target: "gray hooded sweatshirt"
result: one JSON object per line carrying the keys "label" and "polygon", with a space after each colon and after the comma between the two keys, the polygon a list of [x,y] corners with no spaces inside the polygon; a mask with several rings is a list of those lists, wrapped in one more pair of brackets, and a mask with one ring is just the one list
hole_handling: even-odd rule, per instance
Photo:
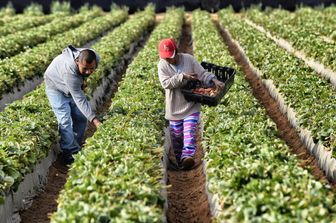
{"label": "gray hooded sweatshirt", "polygon": [[[44,74],[44,77],[47,89],[51,89],[56,90],[62,93],[68,97],[72,97],[75,103],[79,109],[90,122],[95,118],[95,114],[92,109],[90,104],[85,95],[81,87],[83,83],[83,76],[79,72],[77,64],[76,65],[75,60],[79,55],[80,51],[84,50],[86,48],[75,48],[70,45],[63,50],[61,54],[56,57],[48,67]],[[100,60],[100,59],[98,54],[96,53],[97,60],[97,66]]]}

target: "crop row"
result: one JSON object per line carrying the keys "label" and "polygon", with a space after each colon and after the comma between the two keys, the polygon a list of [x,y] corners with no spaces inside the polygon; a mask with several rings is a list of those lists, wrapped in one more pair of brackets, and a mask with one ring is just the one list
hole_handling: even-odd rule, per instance
{"label": "crop row", "polygon": [[[206,155],[209,190],[217,202],[217,214],[215,222],[322,222],[329,222],[335,217],[336,209],[333,201],[334,196],[330,188],[315,180],[308,171],[300,167],[297,158],[290,154],[289,150],[283,141],[279,139],[275,123],[268,117],[264,109],[253,96],[241,70],[237,67],[226,46],[206,12],[196,11],[193,15],[192,27],[195,47],[195,55],[198,60],[206,60],[222,66],[228,66],[237,69],[235,81],[224,101],[214,108],[204,108],[202,113],[205,129],[204,138],[207,149]],[[233,27],[239,26],[239,36],[245,36],[245,30],[239,25],[240,21],[231,15],[229,11],[223,11],[220,15],[227,15],[221,20]]]}
{"label": "crop row", "polygon": [[70,29],[72,29],[80,25],[84,22],[90,21],[92,19],[101,15],[103,11],[96,9],[91,11],[80,13],[66,18],[62,17],[56,18],[51,22],[45,25],[34,28],[27,30],[17,32],[0,38],[0,46],[1,44],[0,53],[0,58],[10,57],[28,48],[44,42],[53,37],[53,35],[64,32]]}
{"label": "crop row", "polygon": [[[283,97],[286,104],[290,106],[295,110],[297,119],[297,125],[309,129],[312,133],[315,144],[318,142],[331,149],[336,148],[335,128],[336,130],[336,121],[334,113],[335,109],[335,94],[329,83],[323,79],[319,78],[315,72],[304,64],[304,62],[289,54],[274,43],[263,34],[249,26],[242,20],[236,16],[229,14],[225,17],[225,13],[221,13],[223,23],[230,31],[234,38],[238,40],[246,52],[251,61],[262,73],[262,79],[271,79]],[[234,23],[228,24],[234,20],[238,20]],[[258,49],[257,54],[255,49]]]}
{"label": "crop row", "polygon": [[[101,59],[101,63],[97,71],[91,75],[89,77],[87,81],[88,90],[86,91],[89,95],[93,95],[95,89],[100,85],[102,81],[102,77],[104,73],[106,74],[115,67],[110,67],[112,63],[116,68],[118,65],[118,60],[125,54],[129,51],[129,48],[134,41],[141,38],[144,34],[144,31],[150,30],[151,26],[154,26],[153,15],[151,11],[151,7],[149,7],[144,13],[146,16],[139,14],[131,19],[128,23],[119,26],[110,34],[102,38],[99,45],[95,46],[95,50],[100,53]],[[114,41],[117,39],[119,41]],[[127,33],[127,35],[124,34]]]}
{"label": "crop row", "polygon": [[282,9],[274,9],[266,11],[266,15],[272,15],[272,17],[278,20],[281,20],[285,26],[302,26],[308,31],[317,36],[320,35],[327,37],[330,37],[332,33],[335,29],[336,19],[328,13],[323,12],[323,10],[319,10],[309,7],[302,7],[293,12]]}
{"label": "crop row", "polygon": [[9,17],[11,17],[15,16],[16,12],[14,8],[11,4],[7,4],[7,6],[2,8],[0,8],[0,18]]}
{"label": "crop row", "polygon": [[[308,56],[316,60],[325,65],[334,71],[336,71],[336,48],[334,42],[326,42],[322,35],[316,35],[316,33],[311,31],[308,24],[304,26],[298,25],[293,26],[275,16],[271,13],[267,15],[258,10],[252,9],[247,11],[244,15],[256,23],[262,25],[265,29],[270,31],[273,34],[279,37],[281,37],[291,42],[294,48],[303,52]],[[306,20],[305,23],[308,23]]]}
{"label": "crop row", "polygon": [[32,17],[33,16],[26,17],[20,20],[16,20],[10,23],[7,23],[1,26],[0,27],[0,36],[4,36],[9,34],[11,33],[15,33],[19,31],[27,30],[27,29],[43,25],[51,21],[55,18],[55,15],[48,15],[44,16]]}
{"label": "crop row", "polygon": [[[25,174],[31,172],[32,168],[41,160],[43,159],[50,150],[52,144],[54,144],[57,138],[57,126],[56,119],[53,114],[50,107],[46,96],[44,92],[44,84],[42,86],[30,93],[22,100],[13,102],[0,113],[0,127],[2,131],[0,133],[0,154],[1,152],[0,171],[0,193],[2,199],[10,189],[14,190],[23,178]],[[125,18],[126,11],[116,11],[113,19],[108,15],[104,16],[105,19],[99,19],[99,25],[93,26],[89,26],[96,32],[100,29],[100,33],[96,33],[98,35],[115,25],[116,20],[120,21],[120,17]],[[101,45],[107,45],[106,41],[102,41],[95,44],[94,47],[101,48]],[[80,33],[87,34],[83,31],[90,31],[85,23]],[[126,40],[115,39],[116,43]],[[142,25],[136,28],[145,30]],[[105,64],[104,67],[111,66],[114,64]],[[79,41],[80,45],[85,43]],[[125,36],[128,33],[123,31]],[[104,71],[103,66],[100,71]],[[141,20],[138,16],[136,18]]]}
{"label": "crop row", "polygon": [[285,24],[292,26],[302,26],[308,31],[317,35],[321,35],[327,37],[331,37],[332,34],[336,27],[336,18],[325,13],[319,10],[316,10],[310,7],[302,7],[295,11],[295,13],[291,13],[285,10],[280,9],[276,9],[271,12],[273,18],[279,19]]}
{"label": "crop row", "polygon": [[11,91],[14,87],[19,86],[24,83],[27,79],[31,79],[35,77],[42,76],[44,71],[52,60],[64,47],[70,43],[76,46],[82,45],[91,40],[96,38],[104,32],[121,23],[127,18],[127,12],[123,10],[116,10],[104,16],[93,19],[70,31],[56,35],[51,40],[37,46],[13,57],[5,59],[0,62],[0,98],[5,94]]}
{"label": "crop row", "polygon": [[335,15],[336,11],[336,5],[331,5],[331,6],[323,8],[322,7],[322,12],[327,16],[333,17],[331,16]]}
{"label": "crop row", "polygon": [[164,98],[157,75],[157,65],[158,61],[157,46],[159,40],[168,37],[179,38],[184,18],[183,9],[171,9],[166,12],[166,16],[153,31],[147,43],[127,69],[126,73],[103,124],[98,129],[92,138],[88,139],[83,151],[75,156],[75,162],[69,173],[69,178],[60,196],[58,210],[52,217],[52,222],[110,222],[163,222],[163,201],[160,195],[162,173],[160,163],[162,152],[164,120]]}

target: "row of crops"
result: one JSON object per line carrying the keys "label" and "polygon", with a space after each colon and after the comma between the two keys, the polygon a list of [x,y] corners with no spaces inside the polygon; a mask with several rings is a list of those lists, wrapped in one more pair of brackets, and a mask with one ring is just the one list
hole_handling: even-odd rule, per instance
{"label": "row of crops", "polygon": [[[218,221],[229,220],[234,222],[247,221],[264,221],[277,222],[300,221],[308,220],[314,222],[322,218],[329,222],[335,217],[335,207],[333,203],[333,194],[330,189],[314,179],[308,171],[300,167],[295,156],[291,155],[286,145],[278,137],[275,125],[266,115],[264,110],[253,97],[247,84],[243,79],[243,74],[239,73],[236,84],[230,95],[230,100],[227,104],[211,109],[206,109],[203,116],[206,124],[206,142],[210,151],[206,159],[209,163],[208,175],[210,191],[218,202]],[[195,55],[197,59],[210,61],[222,65],[227,65],[237,68],[208,14],[204,12],[194,12],[193,17],[193,36],[195,48]],[[111,192],[106,189],[100,194],[107,194],[111,197],[117,197],[124,200],[126,195],[128,200],[119,207],[121,212],[109,209],[103,209],[108,203],[104,200],[102,207],[95,202],[89,203],[95,207],[90,206],[87,210],[93,210],[90,217],[95,218],[109,219],[111,217],[119,220],[148,221],[148,219],[140,217],[142,213],[138,208],[135,215],[128,215],[129,197],[140,199],[139,193],[143,193],[143,178],[139,183],[138,176],[130,176],[132,170],[127,162],[131,161],[138,170],[148,163],[142,160],[140,166],[132,158],[122,161],[121,166],[110,168],[118,170],[118,178],[114,179],[117,183],[114,187],[119,188],[119,185],[129,185],[130,181],[136,183],[141,192],[131,190],[126,194],[120,194],[120,190]],[[114,123],[121,119],[124,124],[123,116],[133,114],[132,120],[142,116],[142,109],[127,109],[126,97],[122,97],[122,103],[117,95],[111,108]],[[112,133],[113,126],[108,126],[107,135],[102,135],[98,133],[89,141],[90,149],[96,151],[98,143],[102,143],[104,150],[115,147],[116,142],[108,144],[101,139]],[[66,200],[61,200],[63,204],[68,204],[76,197],[72,197],[82,189],[80,193],[89,194],[82,186],[82,182],[78,184],[71,182],[66,189]],[[150,139],[143,126],[138,126],[128,119],[132,127],[138,127],[138,131],[132,131],[134,139],[135,132],[145,132],[137,136],[146,139]],[[77,209],[70,205],[64,205],[68,208],[59,208],[63,214],[63,220],[73,215],[69,210],[66,215],[65,210]],[[148,170],[139,174],[141,176],[145,175],[147,180],[158,178],[157,174],[150,175],[153,171]],[[136,151],[130,150],[122,151],[123,157],[133,156]],[[118,162],[117,155],[106,154],[108,160]],[[117,136],[118,141],[127,139],[127,145],[134,146],[129,138]],[[154,165],[156,161],[147,157],[150,167],[160,168]],[[126,76],[121,89],[121,95],[128,80]],[[153,204],[149,202],[142,209],[153,208]],[[78,176],[82,171],[75,170],[73,177]],[[107,176],[116,175],[115,172],[105,172]],[[138,80],[131,86],[141,85]],[[147,151],[144,147],[141,151],[141,156],[145,156],[142,152]],[[74,205],[78,208],[78,200],[75,200]],[[141,72],[140,78],[148,76]],[[153,91],[153,97],[157,101],[157,96]],[[87,177],[90,182],[97,180]],[[86,156],[80,158],[85,162]],[[150,191],[152,196],[157,192]],[[93,172],[89,172],[88,176],[92,176]],[[157,203],[158,196],[153,200]],[[145,201],[149,198],[143,195]],[[154,218],[155,223],[160,218]],[[122,130],[127,126],[121,125]],[[134,89],[127,89],[133,93]],[[125,215],[120,217],[120,212]],[[72,190],[76,187],[76,193]],[[100,200],[96,196],[94,200]],[[110,118],[111,113],[106,117]]]}
{"label": "row of crops", "polygon": [[[300,129],[306,129],[309,131],[313,141],[307,146],[311,153],[315,154],[321,161],[320,165],[326,169],[334,170],[334,166],[335,162],[331,159],[324,158],[326,155],[319,145],[321,145],[330,151],[334,151],[336,144],[335,130],[336,125],[335,112],[335,90],[329,82],[319,76],[317,72],[310,68],[305,63],[294,56],[288,54],[287,52],[280,48],[272,41],[252,27],[247,25],[246,21],[233,14],[228,11],[224,11],[220,14],[223,24],[240,44],[255,67],[258,68],[262,75],[262,79],[270,79],[276,87],[284,101],[286,105],[290,106],[296,114],[294,127]],[[336,50],[335,46],[329,47],[329,51]],[[333,178],[333,173],[327,174]],[[259,50],[255,53],[255,48]]]}
{"label": "row of crops", "polygon": [[184,18],[182,9],[174,9],[167,12],[163,21],[154,29],[147,43],[129,67],[110,108],[110,112],[106,115],[104,123],[87,143],[81,154],[77,156],[74,165],[70,171],[70,177],[66,184],[65,189],[60,195],[58,212],[53,215],[52,222],[80,221],[89,222],[98,219],[102,221],[113,218],[114,222],[161,222],[163,217],[163,201],[160,195],[160,179],[162,175],[160,161],[163,129],[165,124],[163,116],[164,98],[157,77],[157,59],[156,50],[158,41],[166,36],[170,36],[179,39]]}
{"label": "row of crops", "polygon": [[[49,106],[47,98],[44,92],[44,84],[32,92],[27,95],[23,100],[15,101],[7,107],[0,114],[0,127],[2,131],[0,132],[1,142],[0,146],[2,174],[1,189],[1,195],[5,196],[8,191],[12,188],[16,188],[26,173],[31,172],[35,164],[37,163],[47,155],[51,147],[55,142],[57,138],[57,126],[55,118]],[[96,25],[90,24],[89,28],[87,23],[77,28],[76,32],[71,32],[67,35],[62,36],[63,39],[59,38],[59,42],[54,42],[49,46],[57,49],[50,48],[50,53],[55,56],[70,42],[79,45],[83,45],[88,41],[99,36],[103,32],[113,27],[126,19],[127,13],[124,11],[117,11],[96,19]],[[48,64],[53,58],[49,56],[49,61],[45,62],[45,69]],[[86,33],[88,29],[91,29],[90,35]],[[35,61],[37,69],[39,61]],[[42,75],[43,70],[40,70],[40,74]],[[36,54],[41,51],[36,51]]]}
{"label": "row of crops", "polygon": [[[28,6],[24,9],[22,14],[18,14],[17,15],[16,10],[11,2],[7,2],[9,3],[5,6],[7,7],[0,8],[0,25],[3,25],[2,21],[3,22],[10,22],[18,19],[25,18],[32,16],[43,16],[44,14],[42,5],[33,2]],[[71,7],[70,2],[64,1],[60,2],[60,1],[53,0],[50,5],[49,10],[50,14],[59,14],[57,13],[65,14],[69,14],[73,11]],[[80,11],[87,10],[91,9],[90,8],[88,4],[83,4],[85,5],[81,6]]]}
{"label": "row of crops", "polygon": [[[75,162],[69,171],[69,178],[58,200],[58,210],[51,216],[52,222],[106,222],[113,218],[112,222],[164,222],[163,211],[164,200],[160,194],[163,187],[160,182],[162,175],[160,160],[162,153],[164,121],[164,93],[157,78],[157,44],[160,39],[170,37],[179,39],[185,19],[184,9],[174,8],[167,10],[164,19],[156,25],[154,5],[129,17],[126,9],[115,9],[107,13],[98,8],[83,10],[76,14],[63,14],[62,18],[53,14],[34,16],[25,19],[13,14],[2,17],[0,12],[0,21],[17,17],[6,25],[0,23],[0,90],[0,98],[29,79],[41,76],[53,58],[69,43],[79,47],[103,35],[102,39],[90,46],[100,54],[102,62],[95,73],[90,76],[86,93],[91,98],[108,73],[119,65],[125,54],[131,50],[132,44],[150,35],[144,47],[129,66],[110,107],[103,119],[103,124],[75,158]],[[206,156],[209,190],[214,199],[216,213],[215,222],[321,222],[332,222],[336,212],[333,191],[330,187],[314,179],[308,170],[300,167],[299,162],[279,136],[274,122],[268,118],[264,109],[253,96],[243,73],[230,54],[209,13],[197,10],[192,13],[192,34],[195,59],[235,68],[237,72],[235,82],[224,101],[216,107],[204,107],[202,114],[205,128],[204,141],[207,152]],[[295,111],[296,128],[310,130],[313,141],[332,151],[336,146],[335,91],[330,83],[302,61],[286,51],[248,23],[250,21],[262,26],[274,35],[288,40],[294,47],[335,71],[335,53],[336,47],[333,33],[335,29],[335,7],[317,10],[302,8],[293,14],[279,9],[262,12],[258,9],[251,9],[237,15],[230,9],[218,11],[219,22],[239,44],[253,66],[259,70],[262,79],[271,80],[286,104]],[[21,99],[10,104],[0,114],[0,206],[10,191],[15,191],[25,175],[33,171],[35,165],[45,158],[58,138],[56,119],[51,110],[42,85]],[[16,29],[15,34],[11,33],[10,23]],[[321,29],[316,20],[324,21]]]}
{"label": "row of crops", "polygon": [[[291,42],[295,48],[306,53],[306,55],[319,61],[328,67],[335,71],[336,69],[336,50],[335,46],[336,42],[336,38],[335,27],[336,29],[335,19],[330,19],[326,16],[322,17],[326,19],[320,19],[320,13],[313,14],[302,10],[297,14],[292,15],[284,10],[275,10],[268,14],[263,13],[259,10],[248,10],[244,15],[245,17],[263,26],[277,36],[281,37]],[[320,31],[321,26],[323,27]],[[311,19],[306,19],[308,17]]]}
{"label": "row of crops", "polygon": [[[215,108],[208,108],[203,110],[203,117],[205,129],[205,142],[209,150],[206,159],[208,163],[207,169],[210,193],[217,199],[217,207],[219,212],[218,221],[243,222],[290,222],[319,221],[322,217],[327,223],[335,218],[335,206],[333,202],[334,196],[330,189],[314,179],[308,171],[299,167],[297,159],[291,154],[284,142],[279,139],[275,124],[268,118],[264,110],[252,95],[248,85],[241,71],[239,71],[233,87],[230,91],[227,102]],[[239,70],[218,33],[208,14],[204,12],[193,13],[193,35],[195,47],[195,55],[198,60],[208,60],[220,65],[233,67]],[[221,16],[221,20],[231,32],[230,26],[234,26],[233,21]],[[248,38],[242,27],[236,27],[239,32],[239,36]],[[235,16],[226,11],[222,11],[219,15]],[[205,34],[209,38],[202,38]],[[251,32],[250,36],[257,35]]]}

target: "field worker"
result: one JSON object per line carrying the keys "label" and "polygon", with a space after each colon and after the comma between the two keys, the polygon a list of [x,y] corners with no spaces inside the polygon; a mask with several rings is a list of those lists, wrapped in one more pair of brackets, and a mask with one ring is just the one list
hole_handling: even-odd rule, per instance
{"label": "field worker", "polygon": [[62,152],[62,159],[65,165],[70,164],[74,161],[72,154],[76,153],[80,150],[84,134],[88,120],[97,127],[101,124],[92,109],[90,104],[83,91],[84,79],[94,72],[98,65],[99,61],[99,57],[94,51],[90,49],[75,48],[70,45],[62,51],[62,53],[55,58],[48,67],[44,74],[44,78],[46,86],[46,93],[50,104],[57,118],[60,137],[60,145]]}
{"label": "field worker", "polygon": [[173,148],[178,164],[182,166],[183,169],[191,169],[195,163],[193,158],[196,151],[196,136],[197,124],[200,118],[201,105],[198,103],[186,101],[180,89],[186,84],[188,80],[200,80],[207,85],[212,83],[219,88],[223,88],[224,84],[216,79],[215,75],[206,71],[195,59],[192,55],[181,53],[178,52],[175,40],[173,39],[164,39],[159,42],[158,48],[160,59],[158,66],[158,73],[160,82],[165,91],[165,117],[169,122],[170,133],[172,138]]}

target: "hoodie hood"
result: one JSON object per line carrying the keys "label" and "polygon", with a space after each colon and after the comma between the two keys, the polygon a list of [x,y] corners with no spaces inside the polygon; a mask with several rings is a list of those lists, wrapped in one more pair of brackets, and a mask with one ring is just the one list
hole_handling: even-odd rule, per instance
{"label": "hoodie hood", "polygon": [[98,66],[100,61],[100,57],[99,56],[93,49],[87,48],[75,48],[75,47],[71,45],[67,45],[69,46],[63,50],[62,54],[63,54],[67,57],[69,57],[73,59],[73,61],[78,58],[79,55],[82,50],[90,49],[91,50],[95,53],[96,57],[97,68]]}

